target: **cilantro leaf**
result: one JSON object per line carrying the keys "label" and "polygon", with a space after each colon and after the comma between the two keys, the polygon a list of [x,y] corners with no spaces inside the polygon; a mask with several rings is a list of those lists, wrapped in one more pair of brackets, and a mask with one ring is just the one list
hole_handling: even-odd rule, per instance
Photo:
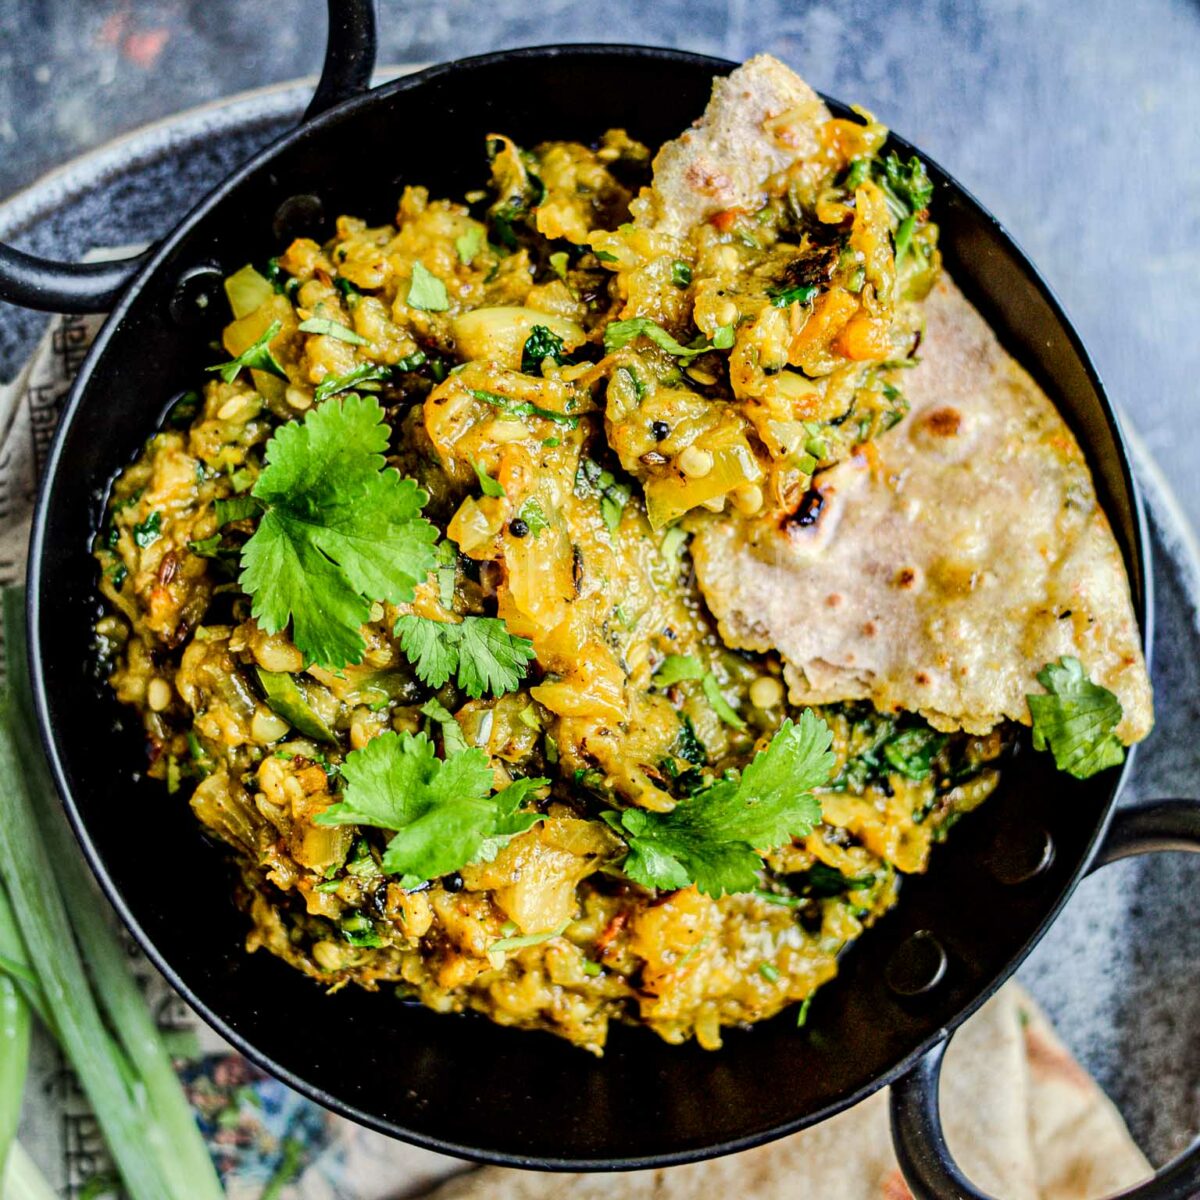
{"label": "cilantro leaf", "polygon": [[1124,748],[1114,732],[1123,717],[1123,709],[1115,693],[1089,680],[1078,658],[1063,655],[1058,664],[1048,663],[1036,677],[1048,694],[1026,696],[1032,720],[1034,749],[1051,749],[1058,769],[1082,779],[1124,761]]}
{"label": "cilantro leaf", "polygon": [[534,653],[531,640],[511,634],[502,619],[469,615],[460,623],[442,622],[410,614],[398,619],[395,631],[404,652],[415,667],[419,678],[431,687],[440,688],[455,673],[458,686],[476,700],[489,690],[497,695],[516,690]]}
{"label": "cilantro leaf", "polygon": [[314,317],[300,323],[299,331],[319,335],[329,336],[349,344],[362,346],[369,345],[369,341],[350,328],[340,323],[327,318]]}
{"label": "cilantro leaf", "polygon": [[227,362],[207,367],[206,371],[219,373],[224,383],[232,383],[242,369],[257,369],[287,380],[286,372],[273,355],[269,344],[282,330],[282,323],[277,320],[272,322],[259,339],[238,356]]}
{"label": "cilantro leaf", "polygon": [[494,774],[485,752],[473,747],[439,761],[428,736],[386,731],[347,756],[340,770],[345,781],[344,799],[314,818],[321,825],[368,825],[395,832],[381,860],[384,873],[401,875],[404,887],[454,872],[474,859],[485,839],[499,833],[512,833],[541,819],[538,814],[518,812],[533,791],[549,782],[543,779],[520,780],[498,793],[493,793]]}
{"label": "cilantro leaf", "polygon": [[627,481],[617,479],[612,472],[602,468],[593,460],[583,457],[577,470],[573,489],[576,495],[582,498],[593,496],[598,497],[602,519],[610,533],[616,533],[620,523],[622,513],[632,494],[632,485]]}
{"label": "cilantro leaf", "polygon": [[569,255],[564,251],[559,251],[549,255],[548,260],[551,268],[558,277],[565,282],[569,263]]}
{"label": "cilantro leaf", "polygon": [[789,285],[785,284],[778,287],[768,289],[767,293],[774,307],[786,308],[794,303],[807,304],[814,298],[819,289],[815,284],[801,284]]}
{"label": "cilantro leaf", "polygon": [[533,325],[523,347],[521,371],[526,374],[540,374],[544,359],[549,357],[558,365],[564,365],[568,360],[562,339],[545,325]]}
{"label": "cilantro leaf", "polygon": [[529,497],[521,507],[518,513],[518,518],[525,522],[529,534],[536,541],[542,531],[548,528],[550,524],[540,503],[536,497]]}
{"label": "cilantro leaf", "polygon": [[884,192],[888,207],[897,221],[901,221],[920,212],[928,207],[933,197],[933,186],[920,159],[914,155],[906,163],[893,151],[882,161],[876,159],[873,165],[874,180]]}
{"label": "cilantro leaf", "polygon": [[604,345],[606,353],[610,353],[627,345],[639,336],[643,336],[673,356],[688,360],[715,347],[706,342],[698,346],[685,347],[657,323],[647,317],[636,317],[611,323],[604,329]]}
{"label": "cilantro leaf", "polygon": [[908,778],[919,781],[929,778],[932,768],[932,760],[947,745],[948,737],[928,727],[921,726],[903,730],[887,741],[882,747],[884,758],[896,771]]}
{"label": "cilantro leaf", "polygon": [[361,660],[365,648],[360,629],[369,616],[372,601],[411,602],[414,588],[435,564],[436,529],[419,515],[427,497],[412,479],[402,478],[384,459],[389,434],[377,399],[352,394],[327,401],[308,412],[303,422],[282,424],[266,446],[266,464],[251,492],[264,509],[258,528],[242,550],[240,585],[252,597],[252,614],[266,632],[280,632],[292,621],[294,641],[307,660],[335,670]]}
{"label": "cilantro leaf", "polygon": [[392,376],[390,367],[368,362],[361,363],[346,373],[339,375],[327,375],[315,389],[314,400],[318,404],[329,397],[354,388],[386,381]]}
{"label": "cilantro leaf", "polygon": [[147,548],[161,537],[162,517],[160,511],[154,510],[141,522],[134,525],[132,532],[133,539],[136,545],[141,548]]}
{"label": "cilantro leaf", "polygon": [[458,625],[450,622],[442,622],[411,614],[400,616],[394,631],[406,656],[416,669],[421,680],[434,689],[442,687],[457,670],[459,641]]}
{"label": "cilantro leaf", "polygon": [[449,298],[445,285],[441,279],[430,271],[419,261],[414,261],[406,302],[409,306],[419,310],[431,312],[440,312],[448,310],[450,306]]}
{"label": "cilantro leaf", "polygon": [[724,893],[754,891],[762,861],[758,851],[774,848],[797,836],[806,836],[821,819],[821,806],[811,789],[826,783],[835,763],[830,728],[807,709],[796,724],[786,719],[767,748],[748,764],[739,780],[725,779],[682,801],[668,814],[635,809],[605,813],[605,820],[625,838],[630,850],[621,868],[629,878],[648,887],[675,889],[694,883],[703,892],[716,897]]}
{"label": "cilantro leaf", "polygon": [[460,624],[461,638],[459,648],[458,683],[472,698],[478,698],[488,690],[497,695],[516,690],[526,670],[526,663],[534,658],[532,641],[511,634],[502,620],[497,618],[469,617]]}
{"label": "cilantro leaf", "polygon": [[506,494],[503,486],[488,473],[485,467],[476,460],[471,458],[471,463],[475,471],[483,495],[495,498],[503,498]]}
{"label": "cilantro leaf", "polygon": [[469,265],[483,245],[485,238],[485,232],[483,227],[473,223],[466,231],[455,239],[454,245],[460,262],[465,265]]}
{"label": "cilantro leaf", "polygon": [[679,682],[702,679],[705,674],[705,668],[698,658],[688,655],[671,654],[667,656],[654,675],[652,682],[659,687],[667,687]]}

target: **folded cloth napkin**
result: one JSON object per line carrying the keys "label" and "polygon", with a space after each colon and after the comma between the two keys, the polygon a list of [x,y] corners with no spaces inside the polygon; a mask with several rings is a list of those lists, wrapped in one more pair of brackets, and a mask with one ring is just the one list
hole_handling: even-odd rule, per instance
{"label": "folded cloth napkin", "polygon": [[[653,1171],[598,1175],[543,1174],[495,1168],[465,1170],[460,1162],[381,1137],[335,1117],[256,1070],[202,1024],[146,963],[141,964],[149,999],[180,1047],[179,1068],[232,1200],[253,1200],[268,1191],[279,1200],[394,1200],[426,1194],[439,1200],[602,1200],[689,1200],[729,1194],[753,1200],[810,1196],[828,1200],[903,1200],[910,1195],[892,1154],[885,1093],[878,1093],[839,1117],[775,1143],[713,1162]],[[1085,1200],[1103,1196],[1148,1176],[1149,1168],[1108,1099],[1059,1042],[1043,1015],[1018,985],[1009,984],[964,1027],[949,1050],[942,1091],[942,1110],[949,1144],[969,1177],[1000,1200]],[[9,387],[0,388],[0,586],[22,582],[34,491],[65,396],[102,317],[66,317],[53,321],[28,366]],[[52,1047],[43,1040],[36,1048],[21,1137],[65,1195],[73,1195],[106,1173],[103,1147],[81,1093]]]}

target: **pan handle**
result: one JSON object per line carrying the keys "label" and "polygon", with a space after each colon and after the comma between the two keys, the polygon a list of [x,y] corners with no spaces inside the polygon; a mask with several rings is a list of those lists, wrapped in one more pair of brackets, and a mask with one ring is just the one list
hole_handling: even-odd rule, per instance
{"label": "pan handle", "polygon": [[[106,312],[112,308],[129,282],[140,272],[154,253],[155,246],[131,258],[99,263],[66,263],[43,259],[0,244],[0,300],[33,310],[66,313]],[[375,0],[328,0],[328,38],[323,70],[314,95],[305,115],[305,121],[349,98],[368,90],[377,52],[377,30]]]}
{"label": "pan handle", "polygon": [[[949,1038],[945,1039],[924,1056],[911,1071],[891,1086],[890,1106],[893,1143],[904,1177],[915,1200],[994,1200],[968,1182],[948,1150],[941,1123],[938,1100],[941,1067]],[[1169,850],[1200,852],[1200,801],[1171,800],[1150,802],[1117,812],[1090,870],[1136,855]],[[1200,1193],[1200,1139],[1158,1171],[1154,1178],[1119,1193],[1110,1200],[1188,1200]]]}

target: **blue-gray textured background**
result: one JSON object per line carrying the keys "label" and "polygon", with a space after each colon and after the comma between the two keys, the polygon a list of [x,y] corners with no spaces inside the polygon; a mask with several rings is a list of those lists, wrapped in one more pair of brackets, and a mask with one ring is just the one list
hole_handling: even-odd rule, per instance
{"label": "blue-gray textured background", "polygon": [[[1200,520],[1200,434],[1194,390],[1200,377],[1197,288],[1200,266],[1200,6],[1197,0],[959,0],[858,0],[854,3],[717,0],[567,3],[562,0],[382,0],[383,62],[430,61],[510,46],[555,41],[616,40],[667,44],[737,58],[765,49],[782,56],[823,91],[866,105],[958,176],[1004,221],[1061,294],[1119,405],[1159,462],[1192,522]],[[324,29],[323,0],[0,0],[0,201],[55,165],[141,124],[223,95],[312,72],[319,66]],[[1066,1039],[1118,1100],[1137,1135],[1157,1162],[1180,1149],[1200,1123],[1200,929],[1190,912],[1200,884],[1200,863],[1171,858],[1120,865],[1087,882],[1023,974],[1059,1021]],[[1163,554],[1156,576],[1160,612],[1156,648],[1159,727],[1141,758],[1131,795],[1200,794],[1200,648],[1191,596]],[[115,183],[88,211],[42,223],[28,242],[77,254],[94,244],[151,237],[197,196],[205,180],[233,165],[221,152],[187,172],[163,166],[146,187]],[[0,304],[0,380],[13,374],[38,328]]]}

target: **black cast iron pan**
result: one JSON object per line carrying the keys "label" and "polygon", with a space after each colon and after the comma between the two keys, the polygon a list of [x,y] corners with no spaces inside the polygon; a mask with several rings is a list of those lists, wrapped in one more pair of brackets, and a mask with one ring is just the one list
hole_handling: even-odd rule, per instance
{"label": "black cast iron pan", "polygon": [[[589,139],[616,125],[653,146],[678,133],[704,109],[713,78],[733,63],[644,46],[564,46],[512,51],[440,66],[366,92],[376,42],[370,0],[330,0],[330,46],[320,86],[304,122],[214,189],[163,242],[133,261],[94,268],[44,262],[0,246],[0,299],[60,311],[112,311],[70,393],[42,485],[29,560],[30,657],[42,736],[72,824],[104,890],[151,959],[210,1023],[263,1067],[323,1104],[376,1129],[450,1154],[532,1168],[624,1169],[684,1162],[741,1149],[821,1121],[889,1083],[899,1159],[917,1197],[978,1197],[947,1155],[936,1114],[937,1076],[946,1039],[1011,974],[1047,929],[1084,873],[1115,858],[1160,849],[1200,850],[1200,805],[1172,801],[1111,814],[1129,765],[1079,783],[1053,771],[1046,755],[1018,754],[994,798],[962,821],[925,876],[906,880],[900,905],[846,955],[838,978],[818,993],[803,1031],[790,1013],[749,1030],[730,1030],[721,1052],[669,1046],[645,1030],[616,1028],[601,1062],[549,1036],[504,1030],[478,1017],[447,1017],[352,988],[331,996],[267,954],[244,955],[245,919],[231,906],[228,869],[187,810],[138,772],[145,757],[140,730],[89,671],[98,598],[90,546],[111,477],[134,457],[171,398],[197,379],[221,323],[221,277],[302,232],[325,238],[339,212],[387,221],[403,183],[426,183],[435,195],[460,195],[477,183],[484,136],[497,129],[528,145],[547,138]],[[1117,423],[1087,354],[1043,280],[994,219],[953,180],[926,159],[936,187],[934,209],[949,270],[1053,398],[1082,442],[1124,556],[1142,629],[1148,635],[1152,607],[1140,504]],[[1200,1190],[1200,1151],[1191,1150],[1130,1196],[1168,1200]]]}

